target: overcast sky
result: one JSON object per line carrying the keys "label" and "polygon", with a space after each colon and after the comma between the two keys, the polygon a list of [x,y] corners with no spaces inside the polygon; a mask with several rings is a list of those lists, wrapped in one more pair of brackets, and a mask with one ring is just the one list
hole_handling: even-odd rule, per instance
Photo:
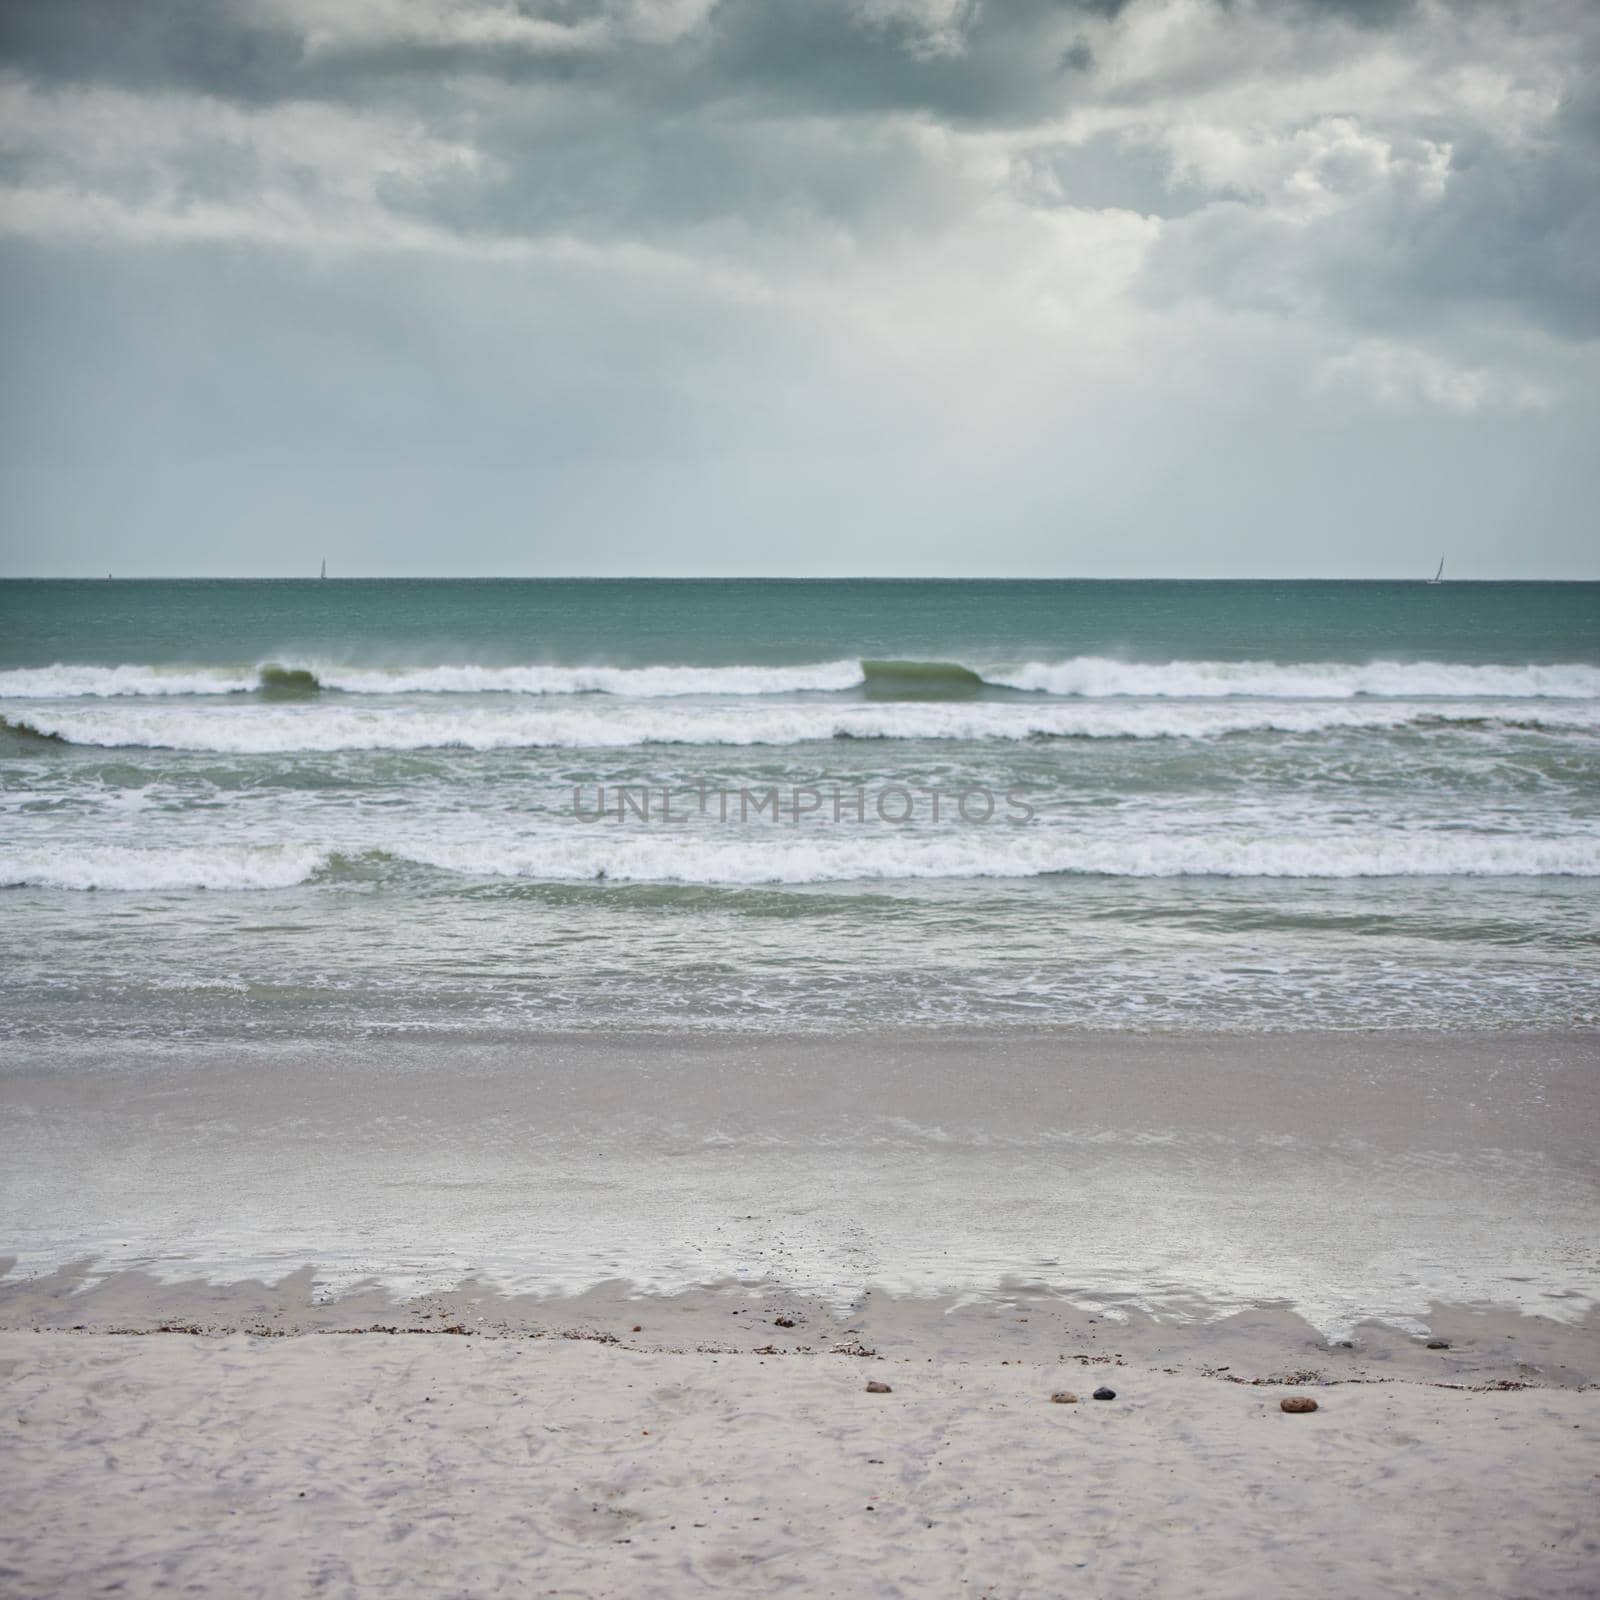
{"label": "overcast sky", "polygon": [[1571,577],[1600,575],[1600,7],[1587,0],[1078,0],[4,0],[0,7],[0,285],[3,289],[0,570],[11,574],[308,574],[543,574],[1422,575]]}

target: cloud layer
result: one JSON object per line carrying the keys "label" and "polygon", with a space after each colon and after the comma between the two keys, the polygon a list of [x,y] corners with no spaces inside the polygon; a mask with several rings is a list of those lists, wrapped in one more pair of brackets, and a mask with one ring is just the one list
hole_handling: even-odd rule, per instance
{"label": "cloud layer", "polygon": [[506,0],[12,0],[0,15],[0,222],[8,328],[5,569],[300,570],[315,550],[375,571],[1399,571],[1444,546],[1484,572],[1592,573],[1600,227],[1600,13],[1580,2],[1060,0],[602,0],[530,5]]}

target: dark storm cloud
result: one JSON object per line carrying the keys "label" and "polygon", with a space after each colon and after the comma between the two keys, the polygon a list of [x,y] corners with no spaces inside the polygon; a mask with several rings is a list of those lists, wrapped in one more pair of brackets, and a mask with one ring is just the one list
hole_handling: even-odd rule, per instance
{"label": "dark storm cloud", "polygon": [[570,47],[497,38],[427,37],[353,26],[321,45],[294,13],[244,0],[10,0],[0,13],[0,57],[41,81],[99,81],[143,89],[173,87],[252,102],[286,98],[399,94],[443,73],[484,72],[509,82],[607,82],[635,94],[685,103],[753,96],[814,112],[917,109],[944,116],[1012,121],[1048,112],[1060,102],[1062,70],[1086,71],[1092,55],[1074,30],[1084,18],[1115,16],[1117,0],[1021,0],[954,13],[947,37],[918,24],[914,11],[866,9],[838,0],[779,6],[764,0],[721,0],[700,27],[666,41],[619,26],[618,8],[603,3],[519,5],[515,15],[570,31]]}
{"label": "dark storm cloud", "polygon": [[182,88],[227,98],[257,101],[281,98],[307,79],[303,36],[297,28],[244,12],[221,0],[8,0],[0,9],[0,60],[41,82],[103,82],[136,89]]}
{"label": "dark storm cloud", "polygon": [[1431,297],[1518,305],[1556,336],[1589,339],[1600,337],[1600,84],[1592,78],[1564,101],[1540,149],[1509,149],[1482,135],[1461,142],[1453,152],[1450,181],[1443,204],[1419,220],[1400,279],[1409,300]]}
{"label": "dark storm cloud", "polygon": [[[1558,113],[1537,137],[1506,138],[1492,117],[1460,126],[1434,113],[1393,131],[1448,151],[1448,182],[1424,203],[1385,178],[1331,219],[1290,216],[1240,180],[1195,169],[1166,130],[1205,115],[1205,99],[1321,65],[1332,74],[1352,51],[1348,31],[1390,30],[1396,48],[1428,51],[1449,71],[1448,14],[1435,10],[1420,24],[1417,0],[1216,0],[1222,44],[1149,61],[1117,55],[1121,25],[1140,20],[1122,0],[810,0],[801,6],[730,0],[676,16],[624,0],[479,6],[412,0],[390,7],[317,8],[283,0],[12,0],[0,10],[0,54],[25,83],[198,93],[248,108],[309,102],[412,121],[482,156],[476,171],[441,159],[432,177],[384,178],[380,196],[394,214],[460,233],[511,236],[577,229],[615,237],[710,225],[786,234],[812,218],[862,235],[946,224],[975,198],[896,121],[909,117],[958,133],[1027,133],[1081,113],[1115,112],[1121,125],[1014,151],[1011,185],[1033,205],[1127,209],[1171,219],[1216,207],[1162,242],[1145,288],[1159,300],[1196,292],[1284,311],[1334,310],[1379,326],[1459,300],[1498,304],[1568,338],[1595,333],[1600,136],[1593,84],[1570,86]],[[113,194],[140,202],[158,188],[193,199],[247,193],[260,162],[237,132],[162,158],[171,170],[119,170]],[[47,150],[5,155],[12,174],[82,183]],[[1345,110],[1307,98],[1302,127]],[[1467,0],[1461,17],[1494,15]]]}

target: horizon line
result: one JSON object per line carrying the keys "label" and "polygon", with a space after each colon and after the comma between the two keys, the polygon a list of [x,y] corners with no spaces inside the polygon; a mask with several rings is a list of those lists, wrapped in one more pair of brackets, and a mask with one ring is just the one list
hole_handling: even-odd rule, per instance
{"label": "horizon line", "polygon": [[1483,583],[1598,583],[1600,576],[1466,576],[1436,579],[1423,575],[1305,575],[1267,574],[1214,576],[1131,574],[1094,575],[1080,574],[715,574],[532,574],[520,573],[466,574],[243,574],[174,573],[108,574],[0,574],[0,583],[205,582],[265,583],[386,582],[711,583],[1133,583],[1415,583],[1431,586]]}

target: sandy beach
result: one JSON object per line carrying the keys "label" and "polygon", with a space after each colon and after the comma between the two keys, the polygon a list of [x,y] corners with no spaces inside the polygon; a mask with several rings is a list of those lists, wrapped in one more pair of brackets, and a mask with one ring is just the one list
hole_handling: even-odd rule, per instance
{"label": "sandy beach", "polygon": [[[6,1399],[0,1472],[8,1512],[0,1556],[5,1592],[19,1596],[159,1593],[662,1596],[706,1592],[838,1595],[1577,1596],[1594,1593],[1600,1550],[1592,1510],[1600,1459],[1600,1390],[1285,1374],[1265,1385],[1090,1350],[1004,1358],[999,1340],[964,1360],[885,1340],[874,1357],[667,1350],[574,1337],[107,1334],[0,1333]],[[1315,1396],[1315,1415],[1284,1414],[1286,1394]]]}
{"label": "sandy beach", "polygon": [[[1600,1566],[1591,1508],[1600,1471],[1600,1325],[1594,1309],[1594,1072],[1588,1036],[983,1037],[946,1033],[826,1039],[549,1038],[391,1041],[362,1050],[99,1047],[93,1072],[61,1045],[7,1063],[4,1194],[14,1253],[0,1285],[5,1590],[20,1595],[120,1593],[677,1595],[691,1592],[950,1595],[1575,1595],[1594,1592]],[[1286,1396],[1315,1397],[1314,1415],[1282,1413]]]}

